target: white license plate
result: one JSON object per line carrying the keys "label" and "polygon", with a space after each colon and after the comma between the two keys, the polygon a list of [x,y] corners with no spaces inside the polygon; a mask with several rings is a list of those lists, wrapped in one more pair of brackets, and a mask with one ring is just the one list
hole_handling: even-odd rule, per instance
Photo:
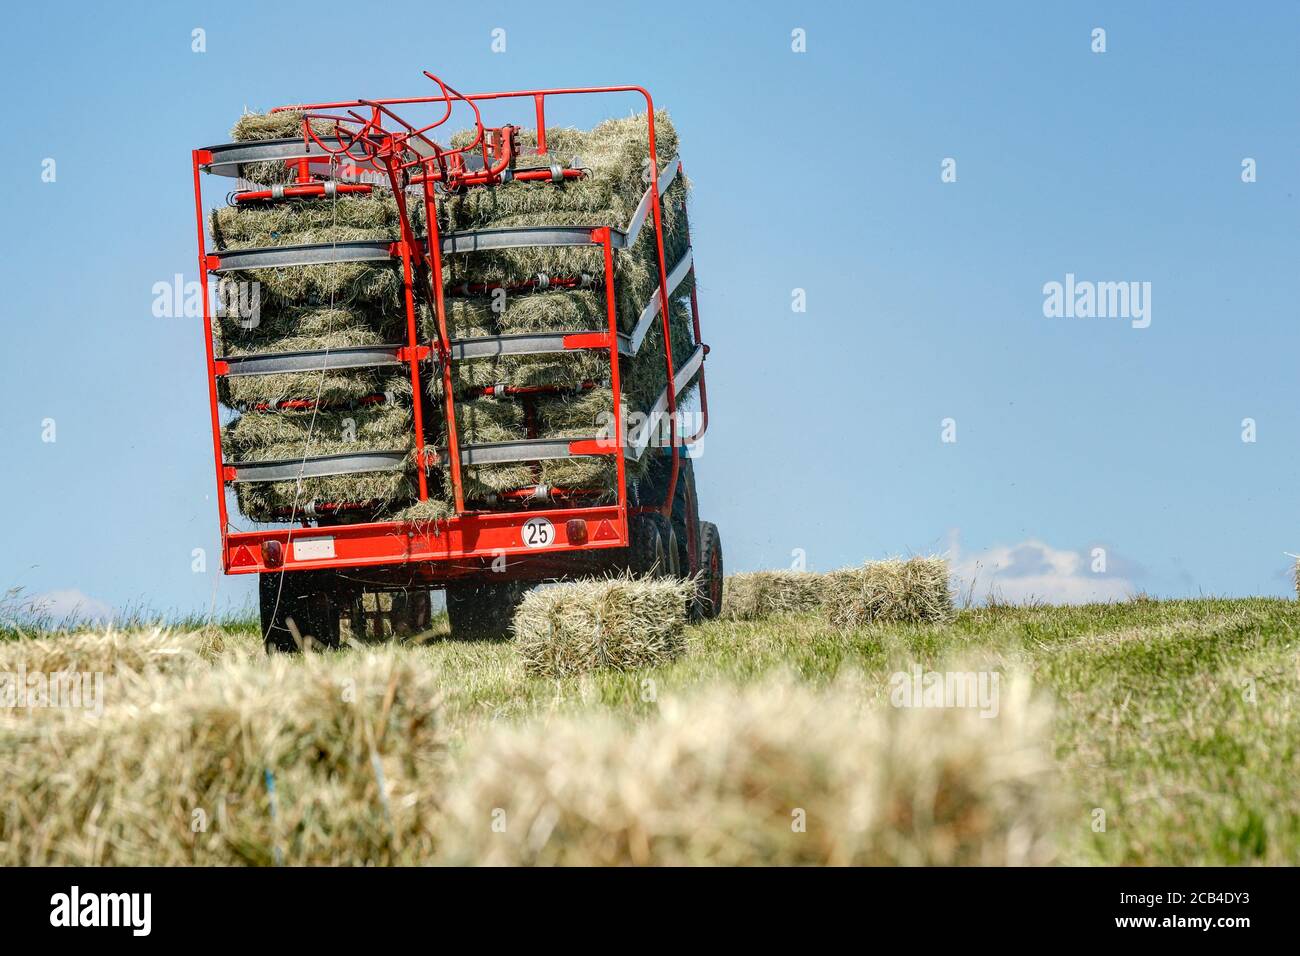
{"label": "white license plate", "polygon": [[329,536],[302,538],[293,540],[293,560],[315,560],[335,557],[334,537]]}

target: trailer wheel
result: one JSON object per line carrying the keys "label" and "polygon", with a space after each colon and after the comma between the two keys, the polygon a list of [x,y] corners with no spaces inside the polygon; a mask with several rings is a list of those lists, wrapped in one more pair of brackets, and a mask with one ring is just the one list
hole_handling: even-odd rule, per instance
{"label": "trailer wheel", "polygon": [[[695,569],[699,558],[698,521],[693,463],[690,458],[684,458],[681,462],[672,508],[672,525],[677,537],[680,573],[683,577],[689,574]],[[690,548],[691,537],[687,531],[692,527],[696,528],[696,553],[692,554]]]}
{"label": "trailer wheel", "polygon": [[633,576],[640,577],[663,576],[669,566],[666,543],[672,528],[663,517],[654,513],[642,513],[634,516],[630,524],[630,544],[628,560],[628,569]]}
{"label": "trailer wheel", "polygon": [[330,577],[307,573],[272,572],[259,574],[259,603],[264,646],[268,654],[339,647],[341,604]]}
{"label": "trailer wheel", "polygon": [[722,547],[719,532],[715,524],[708,522],[700,522],[699,533],[701,552],[701,565],[698,591],[695,599],[692,603],[692,617],[697,620],[717,618],[722,608],[724,576]]}
{"label": "trailer wheel", "polygon": [[676,530],[668,520],[660,517],[662,523],[660,531],[664,542],[665,564],[663,573],[668,577],[679,578],[683,576],[683,569],[680,561],[681,551]]}
{"label": "trailer wheel", "polygon": [[510,638],[514,614],[528,588],[522,581],[496,583],[448,584],[445,591],[447,612],[453,640],[497,640]]}

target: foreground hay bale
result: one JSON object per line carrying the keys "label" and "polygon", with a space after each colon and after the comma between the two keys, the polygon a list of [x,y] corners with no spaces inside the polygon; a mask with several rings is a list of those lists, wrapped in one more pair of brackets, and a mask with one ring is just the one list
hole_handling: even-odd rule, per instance
{"label": "foreground hay bale", "polygon": [[[448,799],[445,859],[460,864],[665,865],[723,864],[1018,865],[1049,863],[1054,856],[1050,836],[1056,809],[1051,794],[1046,711],[1015,686],[1004,692],[999,718],[984,720],[971,711],[887,709],[864,713],[860,689],[840,685],[822,693],[786,681],[741,691],[719,690],[685,702],[666,702],[659,717],[632,730],[609,719],[568,720],[547,725],[496,730],[474,747]],[[504,811],[505,830],[492,827]]]}
{"label": "foreground hay bale", "polygon": [[805,612],[821,607],[826,581],[826,575],[805,571],[782,570],[740,573],[728,576],[724,583],[722,616],[727,619],[750,621],[762,619],[775,614]]}
{"label": "foreground hay bale", "polygon": [[0,864],[17,865],[355,864],[427,861],[433,849],[429,790],[443,747],[430,672],[392,654],[326,661],[262,660],[243,665],[222,665],[176,678],[155,674],[132,684],[127,700],[113,702],[100,719],[69,711],[52,711],[38,720],[0,720]]}
{"label": "foreground hay bale", "polygon": [[201,634],[176,633],[156,628],[148,631],[127,632],[112,630],[97,632],[77,632],[49,637],[24,639],[0,642],[0,673],[15,674],[21,670],[51,674],[62,672],[97,673],[107,675],[180,672],[202,666],[209,649],[209,641]]}
{"label": "foreground hay bale", "polygon": [[528,592],[516,613],[513,627],[524,668],[535,675],[557,678],[597,669],[625,670],[668,663],[682,654],[685,648],[686,603],[694,588],[689,582],[666,578],[646,579],[616,578],[603,580],[581,581]]}
{"label": "foreground hay bale", "polygon": [[826,576],[823,594],[823,609],[829,621],[837,627],[849,629],[872,623],[941,623],[951,620],[954,612],[947,561],[938,557],[914,557],[906,560],[898,559],[868,562],[861,567],[842,569]]}

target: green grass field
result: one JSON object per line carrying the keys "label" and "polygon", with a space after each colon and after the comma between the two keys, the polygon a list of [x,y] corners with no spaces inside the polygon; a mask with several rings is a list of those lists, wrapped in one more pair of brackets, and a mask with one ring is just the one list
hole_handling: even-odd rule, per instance
{"label": "green grass field", "polygon": [[[505,724],[529,728],[566,720],[645,725],[667,701],[731,688],[760,687],[777,677],[821,693],[852,678],[868,709],[889,710],[891,674],[913,671],[996,671],[1005,687],[1023,677],[1052,714],[1046,747],[1055,766],[1036,785],[1053,790],[1052,860],[1062,864],[1294,864],[1300,861],[1300,798],[1295,783],[1300,764],[1300,604],[1272,599],[1136,600],[1125,603],[1076,607],[988,607],[960,611],[952,625],[878,626],[843,633],[831,628],[815,614],[789,615],[756,622],[713,621],[689,628],[687,655],[669,666],[627,673],[597,673],[555,682],[525,675],[511,643],[457,643],[446,636],[445,622],[418,645],[395,650],[438,689],[440,718],[452,759],[471,757],[481,734]],[[216,656],[247,653],[248,666],[261,666],[255,624],[227,622]],[[327,665],[344,673],[356,651],[343,651]],[[26,640],[10,629],[11,651]]]}

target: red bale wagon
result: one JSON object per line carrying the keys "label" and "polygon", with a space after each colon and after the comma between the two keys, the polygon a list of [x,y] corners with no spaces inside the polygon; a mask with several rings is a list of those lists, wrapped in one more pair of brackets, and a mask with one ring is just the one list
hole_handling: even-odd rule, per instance
{"label": "red bale wagon", "polygon": [[[525,590],[533,583],[610,572],[691,576],[699,583],[689,612],[697,618],[717,615],[722,597],[722,552],[717,527],[699,519],[692,447],[702,439],[708,421],[698,303],[692,282],[689,299],[693,337],[690,361],[674,367],[669,326],[670,303],[695,268],[690,250],[676,262],[665,262],[662,194],[683,171],[679,157],[658,168],[652,96],[639,86],[461,94],[427,72],[439,92],[423,97],[332,102],[278,108],[304,113],[300,137],[231,143],[195,150],[192,155],[211,423],[224,573],[258,575],[262,626],[268,650],[301,648],[308,637],[325,646],[338,645],[345,625],[362,640],[417,631],[428,625],[431,589],[443,588],[453,636],[471,638],[504,635]],[[236,482],[288,481],[406,467],[409,455],[367,452],[276,461],[231,461],[224,450],[217,386],[223,376],[309,373],[374,366],[409,369],[418,500],[427,501],[432,488],[454,503],[454,514],[439,521],[382,520],[364,501],[298,502],[280,522],[241,532],[231,527],[225,491]],[[644,99],[649,139],[649,182],[634,216],[624,227],[574,225],[440,232],[438,206],[450,192],[488,188],[517,179],[560,184],[584,172],[561,164],[516,170],[518,126],[485,126],[482,113],[507,101],[523,101],[536,113],[536,155],[547,156],[545,112],[548,100],[633,94]],[[355,261],[400,263],[405,313],[406,340],[385,345],[219,357],[215,350],[209,277]],[[444,266],[450,257],[494,248],[582,245],[600,248],[606,323],[600,328],[458,339],[448,335]],[[453,367],[484,355],[528,355],[596,349],[608,355],[613,402],[613,432],[576,439],[540,438],[466,445],[458,441]],[[205,175],[235,178],[231,204],[271,204],[388,190],[400,211],[401,235],[390,241],[352,241],[208,253],[202,192]],[[616,463],[616,494],[540,485],[512,490],[493,503],[467,502],[461,469],[474,465],[539,461],[574,456],[612,456]],[[665,390],[639,429],[627,429],[620,394],[620,356],[636,356],[653,322],[661,324]],[[654,230],[659,288],[637,316],[619,315],[614,283],[617,259],[644,229]],[[451,117],[454,108],[472,113],[473,143],[459,148],[441,144],[433,132]],[[680,434],[679,399],[690,382],[698,382],[699,407],[694,434]],[[293,170],[290,184],[263,186],[245,176],[250,165],[268,162]],[[509,291],[526,293],[539,285],[562,289],[594,281],[589,276],[540,276]],[[434,121],[417,127],[397,115],[418,108],[435,111]],[[416,314],[422,308],[436,316],[436,333],[422,340]],[[625,461],[651,454],[642,478],[628,476]],[[441,376],[442,409],[426,394],[430,376]],[[527,396],[528,387],[497,386],[499,393]],[[425,426],[437,417],[446,432]]]}

